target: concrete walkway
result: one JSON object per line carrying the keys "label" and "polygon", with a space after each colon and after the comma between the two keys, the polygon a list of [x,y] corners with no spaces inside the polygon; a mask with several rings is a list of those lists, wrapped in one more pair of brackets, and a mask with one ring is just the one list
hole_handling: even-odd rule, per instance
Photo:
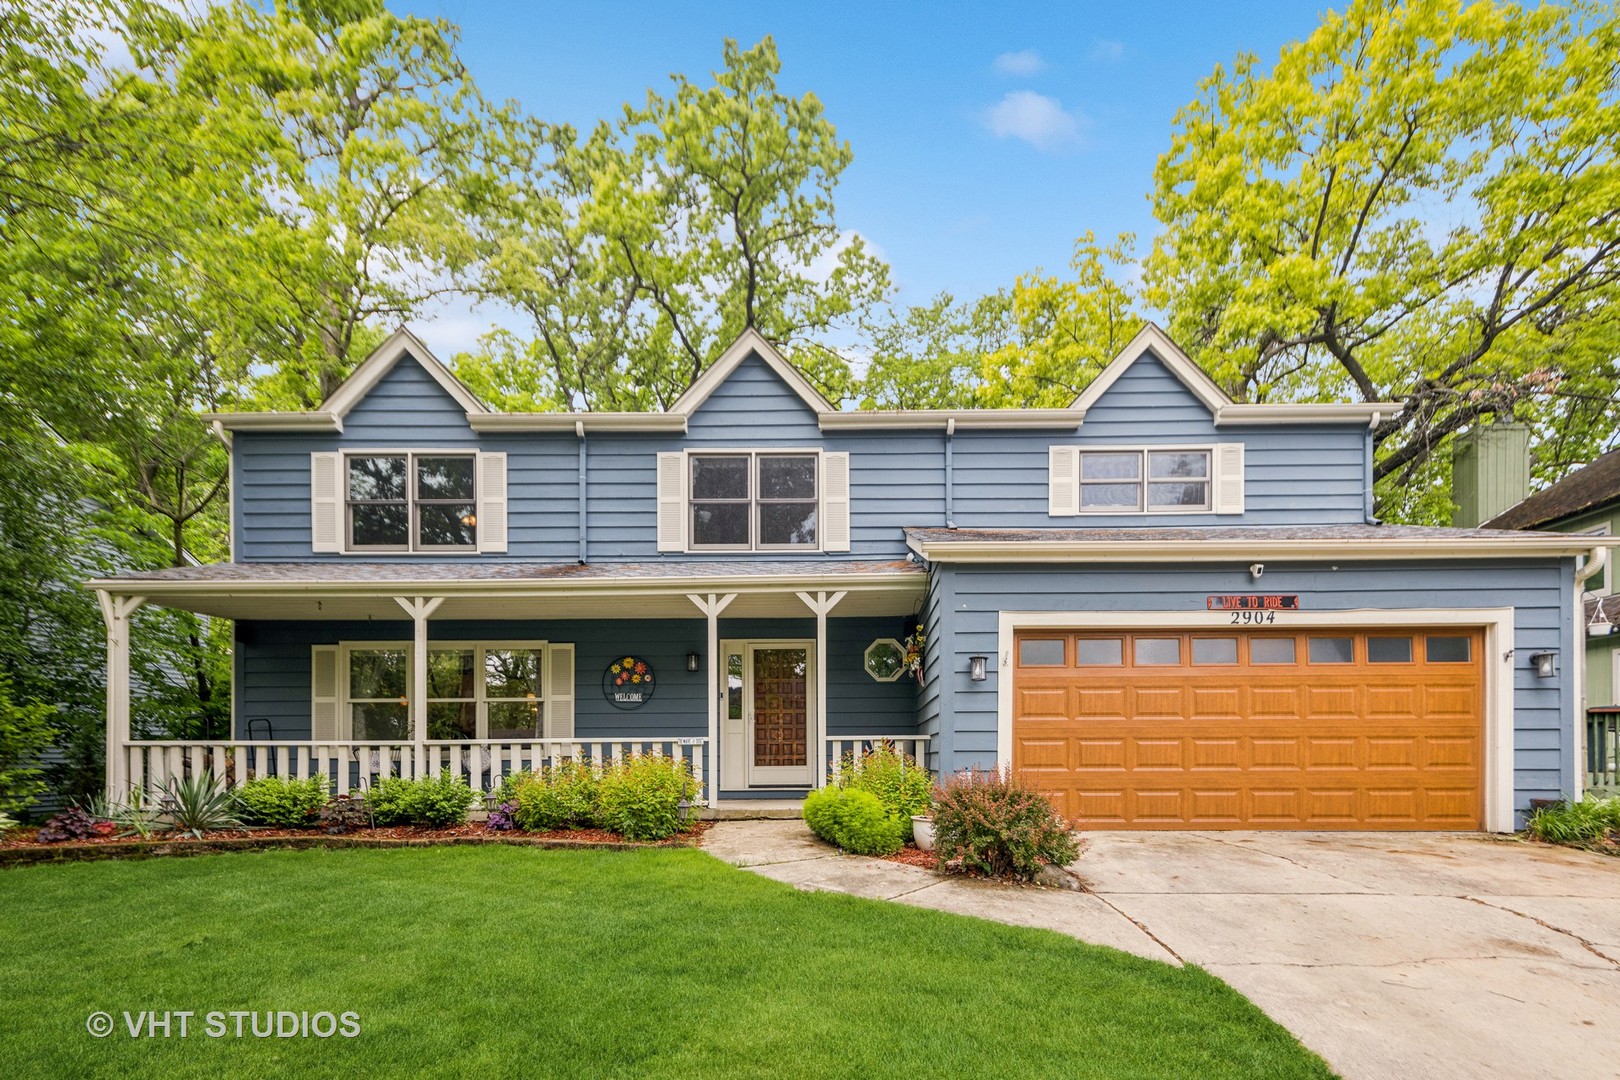
{"label": "concrete walkway", "polygon": [[1200,964],[1245,994],[1348,1078],[1620,1076],[1612,1033],[1620,1028],[1620,860],[1470,834],[1092,833],[1073,868],[1090,892],[1009,887],[964,881],[885,861],[839,856],[812,838],[799,822],[723,822],[707,835],[706,848],[725,860],[799,887],[845,892],[1054,930],[1151,958]]}

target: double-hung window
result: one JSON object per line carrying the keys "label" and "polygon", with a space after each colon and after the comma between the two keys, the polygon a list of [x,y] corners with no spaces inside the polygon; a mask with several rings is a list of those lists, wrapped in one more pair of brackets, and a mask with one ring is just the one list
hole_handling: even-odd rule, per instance
{"label": "double-hung window", "polygon": [[1204,449],[1089,451],[1079,454],[1079,509],[1083,513],[1167,512],[1207,510],[1211,508],[1211,452]]}
{"label": "double-hung window", "polygon": [[802,452],[718,452],[690,454],[689,537],[692,550],[772,550],[817,549],[820,545],[819,525],[820,495],[818,488],[819,455]]}
{"label": "double-hung window", "polygon": [[477,548],[476,456],[472,453],[423,452],[350,454],[345,459],[345,470],[348,549],[354,551],[465,551]]}
{"label": "double-hung window", "polygon": [[[428,738],[438,740],[489,739],[535,739],[545,737],[544,642],[462,643],[430,646],[428,656]],[[352,739],[366,741],[400,741],[411,739],[408,699],[412,665],[408,646],[366,645],[347,648],[346,707]]]}

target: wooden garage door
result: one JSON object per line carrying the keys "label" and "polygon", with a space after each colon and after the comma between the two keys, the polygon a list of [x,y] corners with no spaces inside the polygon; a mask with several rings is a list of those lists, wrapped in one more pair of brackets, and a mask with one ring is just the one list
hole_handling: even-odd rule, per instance
{"label": "wooden garage door", "polygon": [[1483,700],[1480,632],[1459,629],[1354,631],[1314,630],[1299,633],[1021,632],[1015,641],[1013,767],[1082,828],[1477,829],[1482,824]]}

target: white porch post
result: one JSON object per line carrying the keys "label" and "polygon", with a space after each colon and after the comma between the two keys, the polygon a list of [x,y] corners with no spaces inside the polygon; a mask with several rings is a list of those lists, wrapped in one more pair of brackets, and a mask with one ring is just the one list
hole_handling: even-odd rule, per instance
{"label": "white porch post", "polygon": [[413,620],[412,680],[408,701],[408,714],[411,722],[414,744],[414,775],[421,776],[426,772],[427,753],[428,637],[428,618],[443,602],[444,597],[395,597],[396,601]]}
{"label": "white porch post", "polygon": [[715,807],[718,802],[719,780],[718,776],[720,755],[719,745],[720,733],[719,729],[720,703],[724,694],[720,668],[718,622],[719,614],[737,597],[735,593],[722,595],[711,593],[706,596],[688,593],[688,597],[707,618],[707,641],[709,702],[708,715],[708,741],[705,766],[708,806]]}
{"label": "white porch post", "polygon": [[117,597],[104,590],[98,590],[97,594],[107,631],[106,690],[106,795],[109,801],[120,801],[128,797],[129,777],[128,744],[131,737],[130,695],[131,691],[130,640],[131,617],[145,602],[142,596]]}
{"label": "white porch post", "polygon": [[823,762],[826,746],[828,726],[828,709],[826,696],[827,614],[848,594],[844,591],[833,592],[819,591],[813,595],[802,591],[796,594],[816,616],[816,653],[814,662],[816,690],[815,725],[810,750],[814,767],[813,787],[825,787],[827,771]]}

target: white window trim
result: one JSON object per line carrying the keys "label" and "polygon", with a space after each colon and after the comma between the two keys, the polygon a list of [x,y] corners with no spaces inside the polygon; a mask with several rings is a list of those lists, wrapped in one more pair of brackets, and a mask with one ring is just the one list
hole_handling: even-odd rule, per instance
{"label": "white window trim", "polygon": [[872,653],[877,647],[885,645],[892,645],[904,657],[905,649],[897,639],[890,637],[876,639],[867,646],[863,653],[863,670],[868,677],[879,683],[891,683],[896,682],[906,674],[904,664],[891,676],[883,677],[873,673],[870,667]]}
{"label": "white window trim", "polygon": [[[1075,467],[1075,496],[1076,516],[1192,515],[1215,515],[1216,498],[1217,443],[1203,444],[1147,444],[1104,446],[1072,444],[1076,452]],[[1208,460],[1208,471],[1205,478],[1207,493],[1206,505],[1202,507],[1153,507],[1148,504],[1148,486],[1152,481],[1148,475],[1150,453],[1186,453],[1203,452]],[[1127,453],[1140,455],[1142,470],[1139,480],[1143,505],[1135,510],[1115,507],[1087,509],[1084,504],[1084,489],[1087,481],[1083,479],[1084,457],[1088,454],[1123,454]],[[1098,484],[1106,481],[1090,481]]]}
{"label": "white window trim", "polygon": [[[1514,610],[1510,608],[1363,610],[1288,612],[1286,629],[1340,628],[1354,630],[1388,627],[1441,627],[1476,628],[1484,630],[1482,665],[1484,680],[1484,830],[1492,832],[1514,832]],[[1174,629],[1178,631],[1225,628],[1230,626],[1229,613],[1208,611],[1052,612],[1001,611],[998,618],[996,697],[998,766],[1011,766],[1013,754],[1013,685],[1010,657],[1017,631],[1027,629]],[[1578,740],[1582,721],[1578,707],[1565,717],[1566,731]]]}
{"label": "white window trim", "polygon": [[[483,451],[467,448],[443,447],[385,447],[381,448],[345,448],[339,451],[339,510],[340,516],[339,553],[346,555],[405,555],[433,557],[475,555],[480,551],[481,531],[475,534],[475,544],[468,546],[442,547],[416,547],[417,521],[414,460],[416,456],[449,457],[467,457],[473,461],[473,496],[471,500],[476,515],[481,504],[480,480]],[[349,459],[364,457],[394,457],[407,456],[407,502],[410,520],[408,530],[411,547],[356,546],[352,542],[352,521],[349,494]]]}
{"label": "white window trim", "polygon": [[[825,552],[825,484],[823,450],[819,447],[713,447],[709,448],[687,448],[682,451],[685,495],[682,509],[684,517],[685,553],[692,554],[813,553]],[[816,542],[812,545],[760,545],[756,539],[759,501],[758,472],[760,455],[771,456],[809,456],[815,459],[817,493],[816,498]],[[750,543],[746,546],[697,545],[693,542],[692,511],[693,502],[692,459],[699,456],[750,456],[750,496],[748,500]]]}
{"label": "white window trim", "polygon": [[[488,740],[488,704],[520,700],[508,698],[489,699],[486,692],[484,661],[487,650],[540,650],[542,667],[539,694],[534,702],[539,710],[542,734],[536,740],[552,738],[550,710],[546,708],[551,688],[545,670],[549,648],[553,643],[548,640],[486,640],[464,641],[429,640],[428,651],[473,650],[475,674],[475,741]],[[400,650],[406,653],[406,687],[413,685],[414,655],[411,642],[407,639],[388,641],[345,641],[338,644],[338,681],[339,731],[347,731],[349,740],[367,742],[355,733],[350,690],[350,657],[353,652],[373,650]],[[463,698],[430,698],[428,703],[467,701]]]}

